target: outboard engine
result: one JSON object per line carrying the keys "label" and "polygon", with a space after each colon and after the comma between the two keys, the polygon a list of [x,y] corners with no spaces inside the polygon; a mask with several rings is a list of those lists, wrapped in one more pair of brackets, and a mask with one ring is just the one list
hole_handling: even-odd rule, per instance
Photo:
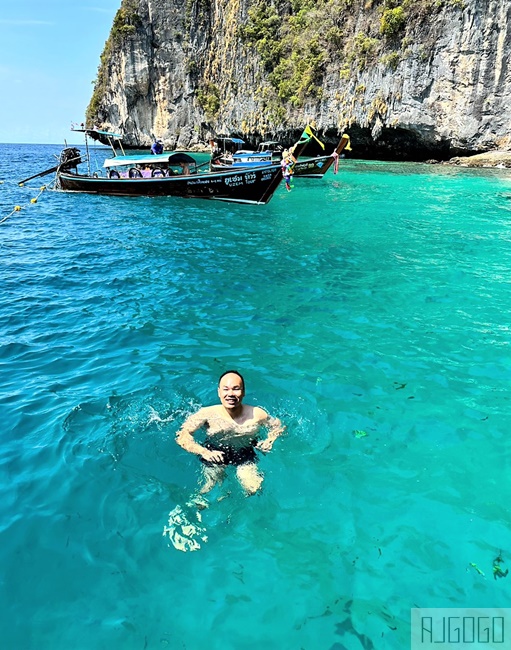
{"label": "outboard engine", "polygon": [[61,171],[69,171],[73,169],[77,172],[77,166],[82,162],[80,150],[74,147],[70,147],[63,149],[60,155],[59,164]]}

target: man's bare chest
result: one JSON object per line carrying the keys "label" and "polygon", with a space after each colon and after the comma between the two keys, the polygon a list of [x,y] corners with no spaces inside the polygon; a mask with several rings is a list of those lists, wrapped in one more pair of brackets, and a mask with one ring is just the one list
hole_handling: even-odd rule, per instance
{"label": "man's bare chest", "polygon": [[207,435],[214,436],[223,435],[234,438],[239,437],[243,438],[246,437],[254,436],[260,428],[260,423],[254,419],[247,419],[246,421],[239,423],[233,420],[229,420],[220,417],[208,419],[206,429]]}

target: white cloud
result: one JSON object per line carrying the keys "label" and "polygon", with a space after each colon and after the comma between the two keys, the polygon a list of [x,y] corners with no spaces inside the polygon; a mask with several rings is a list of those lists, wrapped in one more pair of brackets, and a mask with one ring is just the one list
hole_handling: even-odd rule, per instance
{"label": "white cloud", "polygon": [[88,6],[90,7],[84,7],[84,9],[95,12],[108,14],[112,15],[116,11],[111,8],[98,7],[92,6]]}

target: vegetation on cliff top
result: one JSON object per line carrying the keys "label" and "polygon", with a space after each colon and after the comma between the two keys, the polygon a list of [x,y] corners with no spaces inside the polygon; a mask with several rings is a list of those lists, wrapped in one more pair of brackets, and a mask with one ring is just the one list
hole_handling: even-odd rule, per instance
{"label": "vegetation on cliff top", "polygon": [[283,106],[301,107],[310,99],[316,101],[321,98],[324,78],[330,64],[338,68],[340,80],[352,79],[359,72],[374,64],[380,64],[394,70],[408,51],[410,40],[405,37],[434,13],[447,6],[462,8],[464,0],[271,0],[257,0],[248,11],[248,22],[237,30],[241,41],[255,48],[262,62],[271,91],[266,93],[267,107],[274,117],[283,117],[285,110]]}
{"label": "vegetation on cliff top", "polygon": [[112,54],[115,48],[120,46],[124,43],[126,39],[134,35],[138,26],[142,24],[141,18],[138,13],[139,0],[122,0],[122,3],[114,18],[113,25],[100,58],[100,63],[96,80],[94,82],[94,90],[88,107],[86,111],[86,124],[89,128],[96,122],[101,122],[99,113],[101,102],[105,95],[108,84],[108,70]]}

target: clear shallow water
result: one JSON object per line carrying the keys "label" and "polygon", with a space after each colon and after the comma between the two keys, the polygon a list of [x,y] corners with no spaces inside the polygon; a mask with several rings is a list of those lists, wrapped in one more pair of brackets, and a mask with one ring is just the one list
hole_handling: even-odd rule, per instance
{"label": "clear shallow water", "polygon": [[[20,189],[13,181],[50,166],[58,147],[0,145],[0,219],[18,205],[26,206],[0,225],[1,266],[0,335],[1,405],[0,632],[5,649],[252,649],[326,650],[408,647],[410,607],[504,606],[511,596],[511,578],[493,580],[492,564],[499,551],[511,566],[509,409],[510,354],[511,178],[506,170],[471,171],[424,166],[343,161],[340,172],[321,181],[299,179],[290,195],[281,186],[269,206],[253,207],[177,199],[103,198],[48,192],[30,205],[44,178]],[[208,540],[197,553],[180,553],[162,535],[170,509],[185,502],[197,483],[199,462],[174,444],[174,434],[188,412],[216,400],[215,379],[227,367],[239,367],[247,380],[247,399],[284,419],[289,432],[260,463],[266,477],[263,495],[245,500],[232,480],[226,487],[233,494],[203,513]],[[484,577],[468,566],[472,561],[486,573]]]}

